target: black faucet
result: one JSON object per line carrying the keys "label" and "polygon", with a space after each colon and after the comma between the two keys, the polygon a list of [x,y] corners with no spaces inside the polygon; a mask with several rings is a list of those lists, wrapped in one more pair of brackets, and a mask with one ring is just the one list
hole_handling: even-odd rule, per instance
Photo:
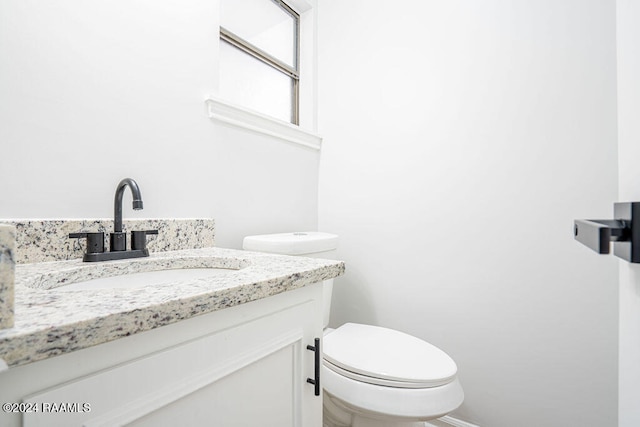
{"label": "black faucet", "polygon": [[143,209],[143,204],[140,190],[135,180],[129,178],[125,178],[117,185],[114,201],[114,230],[110,235],[110,245],[109,252],[104,251],[104,232],[88,232],[74,233],[68,234],[70,238],[87,238],[87,251],[83,257],[83,261],[88,262],[143,257],[150,256],[146,246],[146,236],[150,234],[158,234],[158,230],[132,231],[131,250],[127,250],[126,233],[122,231],[122,213],[123,195],[126,187],[130,187],[133,197],[133,210],[139,210]]}
{"label": "black faucet", "polygon": [[134,210],[143,210],[143,203],[140,191],[136,181],[130,178],[125,178],[117,185],[114,201],[114,232],[111,233],[110,238],[110,251],[126,251],[126,234],[122,230],[122,213],[123,197],[125,189],[128,185],[131,190],[133,197],[132,206]]}

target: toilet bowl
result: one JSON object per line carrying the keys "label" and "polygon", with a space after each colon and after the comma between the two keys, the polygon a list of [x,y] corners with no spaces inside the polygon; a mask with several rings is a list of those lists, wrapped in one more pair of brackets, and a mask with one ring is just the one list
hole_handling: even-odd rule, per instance
{"label": "toilet bowl", "polygon": [[455,409],[462,403],[463,397],[462,389],[456,376],[457,368],[453,360],[440,349],[422,340],[401,332],[376,326],[348,323],[323,336],[323,355],[322,382],[325,393],[325,427],[367,425],[401,426],[422,425],[417,423],[443,416]]}
{"label": "toilet bowl", "polygon": [[[424,426],[424,421],[444,416],[461,405],[464,397],[462,388],[457,378],[457,365],[445,352],[425,341],[405,333],[383,327],[353,323],[347,323],[335,329],[325,329],[322,346],[323,362],[321,370],[321,382],[323,389],[323,427],[413,427]],[[329,233],[305,232],[251,236],[244,238],[243,247],[246,250],[334,259],[338,236]],[[333,280],[323,281],[324,327],[328,325]]]}

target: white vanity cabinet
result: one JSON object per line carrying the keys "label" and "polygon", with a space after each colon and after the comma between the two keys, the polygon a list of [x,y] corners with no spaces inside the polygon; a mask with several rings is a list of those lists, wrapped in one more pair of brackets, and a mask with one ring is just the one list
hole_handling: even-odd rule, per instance
{"label": "white vanity cabinet", "polygon": [[24,402],[39,411],[20,414],[0,413],[0,426],[85,426],[89,427],[138,426],[200,426],[322,427],[322,396],[315,396],[314,385],[307,382],[307,378],[314,378],[314,352],[306,348],[322,335],[322,285],[318,283],[291,291],[185,320],[115,341],[12,369],[0,374],[0,396],[3,402]]}

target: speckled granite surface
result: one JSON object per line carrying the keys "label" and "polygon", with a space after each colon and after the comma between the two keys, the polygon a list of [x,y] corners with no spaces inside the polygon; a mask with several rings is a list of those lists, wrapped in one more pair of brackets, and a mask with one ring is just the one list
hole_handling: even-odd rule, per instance
{"label": "speckled granite surface", "polygon": [[[69,239],[69,233],[84,231],[89,232],[105,232],[105,247],[108,247],[109,237],[108,233],[113,230],[113,219],[30,219],[26,220],[18,219],[4,219],[0,222],[16,226],[16,241],[18,249],[15,256],[17,264],[77,259],[83,256],[85,245],[84,239]],[[215,223],[213,219],[124,219],[123,224],[123,231],[158,229],[159,233],[148,237],[147,246],[150,252],[155,252],[199,248],[214,247]],[[130,246],[130,233],[127,238]]]}
{"label": "speckled granite surface", "polygon": [[14,255],[15,251],[15,228],[11,225],[0,224],[0,329],[11,328],[14,323],[14,275],[15,259]]}
{"label": "speckled granite surface", "polygon": [[[207,313],[267,297],[341,275],[344,271],[344,264],[339,261],[275,255],[216,248],[198,249],[152,253],[151,257],[101,263],[86,263],[76,260],[17,265],[15,289],[15,324],[13,328],[0,330],[0,356],[10,368],[96,345]],[[93,277],[110,276],[169,267],[184,267],[205,266],[238,269],[222,277],[214,277],[133,289],[66,290],[60,285]]]}

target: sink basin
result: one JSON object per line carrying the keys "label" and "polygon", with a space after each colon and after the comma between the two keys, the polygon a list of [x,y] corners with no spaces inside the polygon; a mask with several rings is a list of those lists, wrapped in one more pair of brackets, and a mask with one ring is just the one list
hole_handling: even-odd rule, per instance
{"label": "sink basin", "polygon": [[92,279],[58,287],[57,290],[86,290],[109,289],[129,289],[150,286],[157,286],[177,282],[182,282],[200,279],[220,277],[227,276],[237,272],[239,270],[223,268],[182,268],[178,269],[172,269],[142,272],[122,275]]}

